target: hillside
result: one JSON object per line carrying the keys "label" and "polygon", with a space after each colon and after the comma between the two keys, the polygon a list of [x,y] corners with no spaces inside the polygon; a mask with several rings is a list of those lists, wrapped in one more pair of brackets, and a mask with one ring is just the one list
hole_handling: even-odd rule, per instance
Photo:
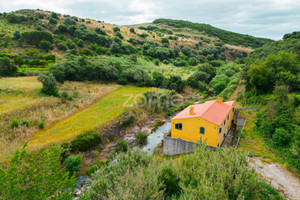
{"label": "hillside", "polygon": [[[198,58],[199,62],[205,62],[205,60],[223,60],[232,61],[238,58],[245,58],[252,49],[242,48],[238,46],[243,46],[256,47],[271,41],[259,39],[252,37],[243,37],[243,40],[234,43],[221,37],[226,33],[230,37],[238,35],[240,38],[241,35],[230,32],[219,32],[223,34],[213,34],[209,31],[213,28],[207,24],[207,28],[195,29],[191,26],[173,27],[169,23],[167,27],[161,20],[154,21],[154,24],[149,24],[145,27],[141,25],[127,26],[119,26],[105,23],[90,19],[82,19],[56,13],[37,10],[21,10],[11,13],[2,13],[0,17],[1,39],[1,46],[5,52],[1,55],[6,55],[13,59],[20,56],[23,60],[27,60],[24,64],[31,68],[43,68],[54,59],[43,55],[38,55],[39,48],[50,54],[55,55],[58,60],[63,60],[66,54],[83,55],[97,55],[124,54],[141,54],[162,60],[160,61],[174,59],[181,55],[189,57],[194,56]],[[30,41],[32,36],[25,33],[37,31],[44,35],[43,31],[49,32],[48,38],[41,38],[36,41]],[[141,49],[146,41],[155,42],[150,44],[156,46],[156,52],[141,52]],[[40,45],[38,44],[43,40],[49,41],[51,44],[45,42]],[[113,43],[118,45],[112,45]]]}
{"label": "hillside", "polygon": [[[0,15],[0,199],[48,199],[216,199],[284,199],[266,180],[249,168],[252,157],[265,163],[280,163],[298,177],[300,170],[300,95],[300,44],[298,32],[285,35],[282,41],[274,41],[226,31],[207,25],[178,20],[158,19],[151,23],[122,26],[41,10],[21,10]],[[152,147],[155,155],[148,155],[138,150],[145,148],[148,154],[150,149],[145,144],[154,136],[160,143],[164,137],[155,135],[163,125],[173,124],[169,121],[175,114],[193,104],[198,104],[219,97],[228,100],[237,100],[233,109],[258,107],[262,110],[242,110],[239,116],[248,118],[244,129],[235,133],[233,142],[240,141],[238,148],[227,148],[210,151],[201,141],[194,153],[170,157],[162,154],[162,145]],[[92,182],[86,182],[87,177],[91,178]]]}

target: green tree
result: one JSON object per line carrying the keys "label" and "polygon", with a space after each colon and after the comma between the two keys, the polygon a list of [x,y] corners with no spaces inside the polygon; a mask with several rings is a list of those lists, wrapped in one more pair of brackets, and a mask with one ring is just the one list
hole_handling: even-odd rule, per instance
{"label": "green tree", "polygon": [[118,27],[114,27],[112,28],[115,33],[121,30],[120,29],[119,27]]}
{"label": "green tree", "polygon": [[37,79],[42,83],[43,87],[41,91],[42,93],[53,96],[58,96],[58,92],[56,80],[52,73],[43,73],[39,75]]}
{"label": "green tree", "polygon": [[80,47],[84,47],[84,41],[81,39],[79,39],[77,43],[78,46]]}
{"label": "green tree", "polygon": [[0,57],[0,76],[11,76],[15,74],[18,70],[14,63],[15,62],[13,62],[7,57]]}
{"label": "green tree", "polygon": [[37,151],[31,155],[25,150],[26,145],[21,149],[16,151],[12,157],[7,168],[5,169],[0,169],[0,198],[3,199],[70,199],[73,197],[73,192],[76,181],[75,176],[69,176],[69,173],[63,168],[61,166],[62,157],[61,156],[62,150],[54,145],[46,149]]}
{"label": "green tree", "polygon": [[39,44],[39,48],[43,50],[49,50],[53,49],[53,47],[51,43],[52,42],[46,41],[40,41]]}
{"label": "green tree", "polygon": [[21,38],[21,34],[19,30],[17,30],[13,33],[14,39],[20,39]]}
{"label": "green tree", "polygon": [[64,164],[70,173],[73,174],[79,171],[80,171],[82,162],[83,162],[83,158],[79,155],[71,155],[73,156],[69,156],[64,162]]}
{"label": "green tree", "polygon": [[118,38],[124,39],[123,35],[119,32],[121,31],[117,31],[115,34],[115,36],[120,37]]}

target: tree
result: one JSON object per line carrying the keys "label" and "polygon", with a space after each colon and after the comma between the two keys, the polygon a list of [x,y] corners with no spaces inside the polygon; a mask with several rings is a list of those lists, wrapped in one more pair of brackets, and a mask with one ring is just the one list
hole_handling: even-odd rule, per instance
{"label": "tree", "polygon": [[58,96],[58,92],[56,80],[52,73],[42,73],[44,74],[40,74],[37,79],[42,83],[43,87],[41,91],[43,93],[47,95],[56,96]]}
{"label": "tree", "polygon": [[169,46],[169,42],[168,38],[162,38],[161,40],[162,44],[168,44]]}
{"label": "tree", "polygon": [[135,29],[134,28],[130,28],[130,32],[133,33],[135,33]]}
{"label": "tree", "polygon": [[0,76],[11,76],[15,74],[18,70],[18,69],[12,61],[7,57],[0,57]]}
{"label": "tree", "polygon": [[79,39],[77,43],[78,46],[80,47],[84,47],[84,41],[81,39]]}
{"label": "tree", "polygon": [[58,19],[58,14],[54,12],[52,12],[51,15],[52,18]]}
{"label": "tree", "polygon": [[121,30],[120,29],[119,27],[118,27],[114,27],[112,28],[115,33]]}
{"label": "tree", "polygon": [[115,36],[116,36],[122,39],[124,38],[120,32],[118,30],[115,34]]}
{"label": "tree", "polygon": [[46,31],[34,31],[30,32],[26,32],[22,33],[22,36],[27,43],[32,44],[38,45],[40,41],[45,40],[43,41],[48,41],[52,43],[53,41],[53,39],[52,34]]}
{"label": "tree", "polygon": [[39,48],[44,50],[48,50],[53,49],[53,47],[51,43],[52,42],[46,41],[40,41],[39,44]]}
{"label": "tree", "polygon": [[51,17],[49,19],[49,23],[54,25],[58,23],[57,20]]}
{"label": "tree", "polygon": [[17,30],[13,33],[14,39],[18,39],[21,38],[21,34],[19,30]]}
{"label": "tree", "polygon": [[97,34],[106,35],[106,32],[99,27],[97,27],[96,26],[95,31]]}
{"label": "tree", "polygon": [[71,174],[75,174],[73,173],[76,172],[80,171],[82,162],[83,162],[83,158],[79,155],[71,155],[73,156],[69,156],[64,162],[65,165],[68,170]]}
{"label": "tree", "polygon": [[40,150],[30,155],[25,149],[26,145],[24,145],[22,149],[16,151],[12,157],[7,168],[5,169],[0,169],[0,199],[5,199],[72,199],[74,187],[76,183],[76,176],[69,176],[69,173],[65,169],[61,167],[61,163],[62,159],[61,155],[63,151],[62,149],[55,146],[54,145],[46,149]]}
{"label": "tree", "polygon": [[76,22],[70,17],[66,17],[65,19],[64,17],[63,23],[69,25],[76,25]]}

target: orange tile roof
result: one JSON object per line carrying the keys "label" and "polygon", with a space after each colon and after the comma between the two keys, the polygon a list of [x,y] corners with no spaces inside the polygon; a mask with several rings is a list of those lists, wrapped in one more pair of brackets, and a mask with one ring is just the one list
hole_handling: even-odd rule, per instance
{"label": "orange tile roof", "polygon": [[[200,117],[215,124],[219,126],[224,120],[227,115],[232,108],[234,101],[225,102],[221,103],[217,102],[217,100],[212,100],[210,101],[206,101],[206,102],[202,104],[198,104],[189,106],[174,117],[171,119],[180,119],[189,118]],[[193,106],[194,108],[194,114],[190,115],[190,107]]]}

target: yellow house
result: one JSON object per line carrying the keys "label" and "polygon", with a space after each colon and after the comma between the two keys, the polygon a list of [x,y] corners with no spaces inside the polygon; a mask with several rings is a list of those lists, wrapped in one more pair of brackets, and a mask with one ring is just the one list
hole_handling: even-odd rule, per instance
{"label": "yellow house", "polygon": [[188,107],[179,113],[171,119],[171,138],[180,138],[184,140],[194,142],[198,142],[201,138],[203,142],[206,138],[207,145],[215,147],[219,147],[223,142],[232,125],[234,118],[234,109],[235,101],[223,102],[223,98],[219,97],[218,96],[217,100],[207,101],[202,104],[192,105]]}

